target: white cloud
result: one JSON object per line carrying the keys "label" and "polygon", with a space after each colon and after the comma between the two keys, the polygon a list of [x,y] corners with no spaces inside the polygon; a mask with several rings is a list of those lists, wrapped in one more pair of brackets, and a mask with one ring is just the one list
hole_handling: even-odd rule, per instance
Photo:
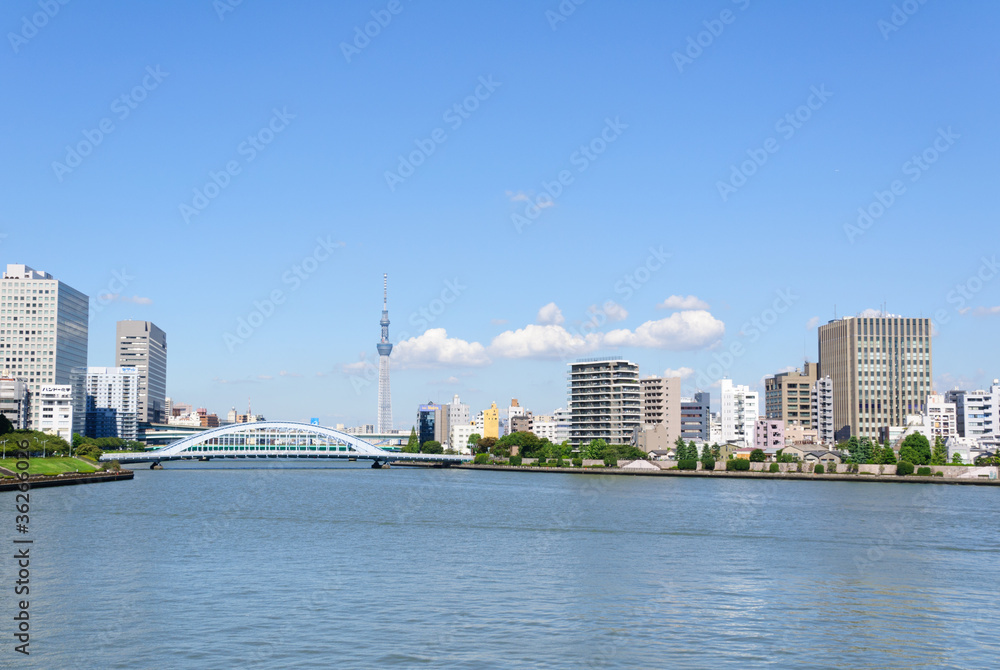
{"label": "white cloud", "polygon": [[995,315],[1000,314],[1000,306],[994,306],[990,307],[977,307],[973,313],[978,316]]}
{"label": "white cloud", "polygon": [[692,376],[695,371],[689,367],[681,367],[677,369],[667,368],[664,372],[664,376],[668,378],[675,377],[680,377],[682,380]]}
{"label": "white cloud", "polygon": [[491,324],[494,325],[504,325],[508,323],[508,319],[496,318],[495,319],[491,319]]}
{"label": "white cloud", "polygon": [[522,191],[515,192],[508,190],[506,194],[509,200],[512,202],[528,201],[529,197]]}
{"label": "white cloud", "polygon": [[619,304],[613,301],[607,301],[602,308],[598,308],[597,305],[592,305],[588,311],[593,314],[601,312],[606,316],[608,322],[617,322],[625,320],[628,315],[628,311]]}
{"label": "white cloud", "polygon": [[637,347],[676,350],[689,350],[707,347],[721,339],[725,330],[725,324],[707,311],[701,310],[677,312],[666,318],[654,321],[647,321],[633,331],[623,329],[610,331],[603,336],[604,344],[613,347]]}
{"label": "white cloud", "polygon": [[274,376],[261,374],[257,376],[257,379],[264,380],[270,380],[274,378],[272,377]]}
{"label": "white cloud", "polygon": [[586,335],[572,334],[560,325],[553,324],[543,325],[530,324],[519,330],[502,332],[491,341],[490,352],[497,357],[510,358],[554,358],[577,355],[595,350],[600,346],[602,337],[596,333]]}
{"label": "white cloud", "polygon": [[282,370],[279,372],[279,376],[284,377],[293,377],[297,378],[303,376],[301,375],[302,374],[289,372],[285,370]]}
{"label": "white cloud", "polygon": [[403,341],[395,345],[392,354],[392,363],[399,368],[427,368],[443,366],[484,366],[491,362],[484,346],[477,342],[468,342],[461,339],[448,337],[445,328],[433,328],[418,336]]}
{"label": "white cloud", "polygon": [[672,295],[663,302],[657,305],[658,308],[667,309],[690,310],[709,310],[709,305],[692,294],[685,297],[676,295]]}
{"label": "white cloud", "polygon": [[820,317],[814,316],[807,321],[806,328],[807,330],[811,330],[815,328],[819,325],[820,321]]}
{"label": "white cloud", "polygon": [[561,325],[565,320],[561,311],[554,302],[550,302],[538,311],[536,318],[537,323],[543,325]]}

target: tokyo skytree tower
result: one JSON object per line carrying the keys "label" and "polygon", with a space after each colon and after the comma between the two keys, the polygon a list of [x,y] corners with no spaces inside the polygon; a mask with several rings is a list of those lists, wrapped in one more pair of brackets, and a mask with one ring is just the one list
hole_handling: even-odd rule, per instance
{"label": "tokyo skytree tower", "polygon": [[389,341],[388,329],[390,322],[388,317],[387,300],[387,274],[383,274],[384,294],[382,317],[380,321],[381,329],[381,339],[377,346],[379,357],[378,412],[377,425],[377,432],[382,434],[393,429],[392,418],[389,359],[393,345]]}

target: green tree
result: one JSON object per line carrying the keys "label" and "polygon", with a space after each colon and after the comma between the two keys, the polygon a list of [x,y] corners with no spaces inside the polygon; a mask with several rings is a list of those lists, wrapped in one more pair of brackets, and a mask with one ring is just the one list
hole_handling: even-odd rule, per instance
{"label": "green tree", "polygon": [[961,454],[957,452],[953,454],[951,464],[954,465],[963,465]]}
{"label": "green tree", "polygon": [[709,459],[712,459],[713,457],[711,449],[706,441],[702,448],[701,455],[701,459],[703,462]]}
{"label": "green tree", "polygon": [[857,441],[856,462],[860,464],[872,463],[874,454],[874,445],[870,438],[866,437],[862,437]]}
{"label": "green tree", "polygon": [[443,454],[443,448],[440,442],[435,440],[430,440],[425,442],[421,445],[420,452],[428,454]]}
{"label": "green tree", "polygon": [[609,445],[602,439],[596,439],[590,441],[583,450],[583,459],[603,459],[605,456],[605,451]]}
{"label": "green tree", "polygon": [[864,463],[858,460],[859,442],[857,437],[852,435],[846,443],[842,443],[838,445],[842,450],[848,452],[849,456],[847,460],[852,463]]}
{"label": "green tree", "polygon": [[941,436],[936,436],[930,462],[931,465],[947,465],[947,449],[944,441]]}
{"label": "green tree", "polygon": [[713,443],[712,448],[712,457],[717,460],[719,460],[721,455],[721,449],[719,443]]}
{"label": "green tree", "polygon": [[765,452],[761,449],[755,449],[750,452],[749,458],[750,462],[763,462],[766,460],[766,456]]}
{"label": "green tree", "polygon": [[931,458],[931,449],[928,439],[923,435],[919,433],[911,433],[905,437],[901,444],[899,452],[899,461],[907,461],[915,465],[928,465]]}
{"label": "green tree", "polygon": [[881,465],[891,465],[896,464],[896,456],[894,451],[890,445],[886,444],[876,449],[873,458],[873,463]]}
{"label": "green tree", "polygon": [[9,420],[5,414],[0,413],[0,435],[3,435],[12,432],[14,429],[12,424]]}
{"label": "green tree", "polygon": [[490,453],[497,441],[497,438],[489,437],[487,438],[482,438],[477,442],[476,451],[478,453],[486,454]]}
{"label": "green tree", "polygon": [[685,442],[682,437],[678,436],[674,444],[675,460],[680,460],[686,457],[687,450],[687,446]]}
{"label": "green tree", "polygon": [[685,457],[690,460],[697,460],[698,456],[697,448],[694,441],[689,441],[685,453]]}
{"label": "green tree", "polygon": [[467,445],[470,449],[470,450],[474,451],[476,446],[477,446],[479,441],[483,438],[479,433],[474,433],[470,435],[468,440]]}
{"label": "green tree", "polygon": [[409,437],[408,441],[402,451],[406,453],[419,453],[419,444],[417,435],[415,427],[411,427],[411,433]]}

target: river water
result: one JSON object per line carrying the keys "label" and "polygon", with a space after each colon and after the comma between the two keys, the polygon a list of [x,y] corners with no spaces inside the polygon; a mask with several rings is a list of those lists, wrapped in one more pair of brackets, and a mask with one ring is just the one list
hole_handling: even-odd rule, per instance
{"label": "river water", "polygon": [[[659,478],[396,468],[373,471],[364,464],[307,468],[295,463],[258,467],[169,463],[163,471],[140,470],[131,482],[36,490],[31,493],[31,657],[13,653],[14,569],[10,557],[3,561],[5,631],[1,665],[46,668],[500,668],[654,668],[719,667],[992,668],[1000,666],[998,586],[1000,582],[1000,491],[993,488],[934,485]],[[8,548],[13,534],[13,494],[0,494],[9,508]]]}

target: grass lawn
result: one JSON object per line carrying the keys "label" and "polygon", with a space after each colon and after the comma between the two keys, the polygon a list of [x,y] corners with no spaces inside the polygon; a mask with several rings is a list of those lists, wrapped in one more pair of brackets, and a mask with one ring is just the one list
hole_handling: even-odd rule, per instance
{"label": "grass lawn", "polygon": [[[29,474],[60,474],[66,472],[74,472],[89,473],[97,470],[94,466],[80,459],[68,457],[50,457],[48,458],[34,458],[28,459],[29,465]],[[0,467],[16,472],[16,458],[0,459]]]}

